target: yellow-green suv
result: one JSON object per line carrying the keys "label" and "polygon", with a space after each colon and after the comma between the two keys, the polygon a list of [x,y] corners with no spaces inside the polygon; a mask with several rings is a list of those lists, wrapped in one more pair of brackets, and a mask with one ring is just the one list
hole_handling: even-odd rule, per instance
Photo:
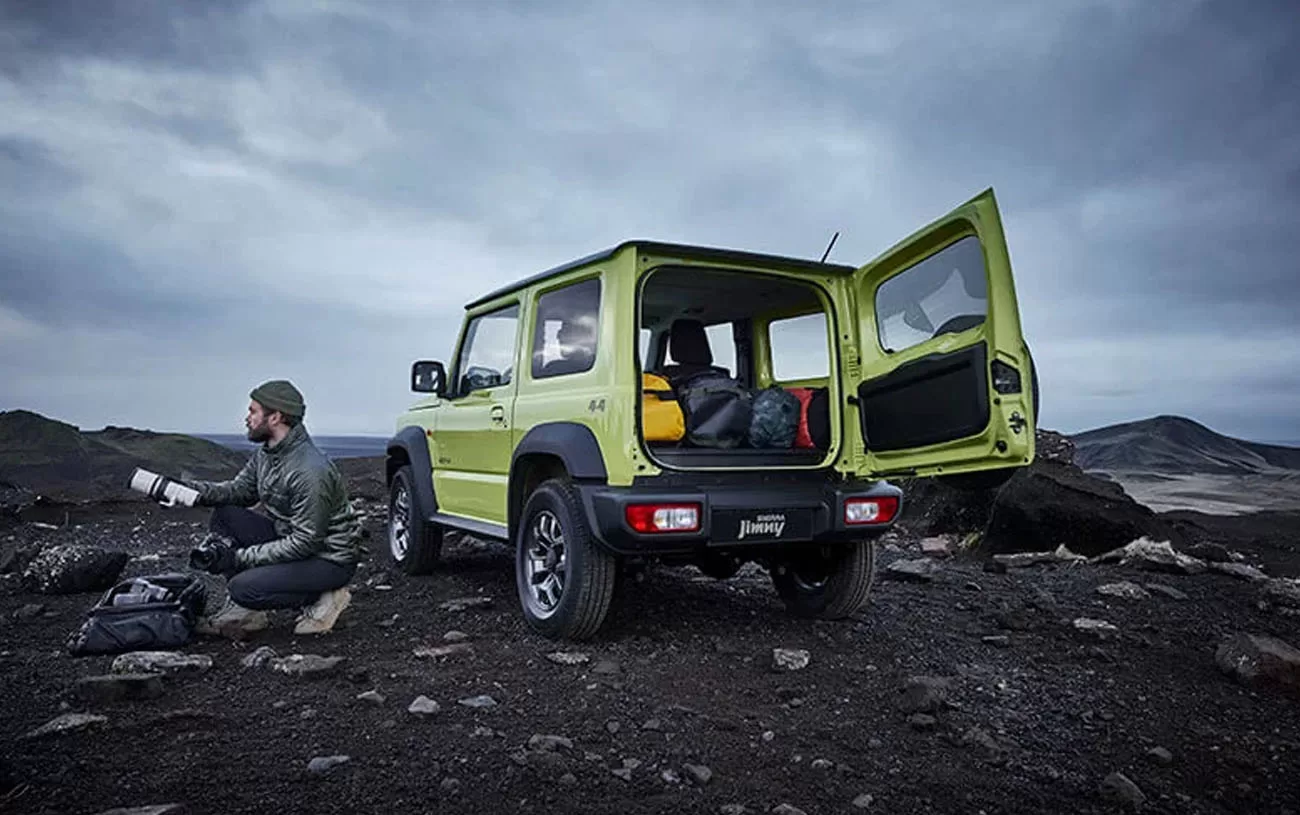
{"label": "yellow-green suv", "polygon": [[1038,387],[1020,321],[1007,247],[993,193],[990,189],[860,267],[700,247],[634,240],[520,281],[470,303],[451,364],[420,360],[411,367],[411,389],[426,395],[399,418],[387,451],[390,556],[409,574],[428,573],[439,560],[443,532],[450,529],[504,541],[514,548],[518,594],[526,622],[549,638],[583,639],[601,628],[622,570],[650,562],[696,566],[706,574],[727,579],[749,560],[766,568],[786,606],[797,615],[842,619],[865,604],[874,575],[874,539],[898,517],[903,494],[887,477],[936,476],[964,485],[996,485],[1033,458]]}

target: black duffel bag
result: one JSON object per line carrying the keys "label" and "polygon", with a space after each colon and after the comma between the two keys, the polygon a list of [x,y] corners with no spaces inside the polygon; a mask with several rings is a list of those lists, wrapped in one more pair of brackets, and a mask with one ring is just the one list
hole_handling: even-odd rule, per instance
{"label": "black duffel bag", "polygon": [[195,624],[204,610],[205,592],[203,583],[193,576],[176,573],[169,573],[127,579],[110,588],[89,611],[81,628],[69,637],[67,643],[68,652],[75,656],[120,653],[139,650],[167,650],[182,647],[191,638]]}
{"label": "black duffel bag", "polygon": [[738,447],[747,440],[752,416],[752,394],[738,380],[710,372],[698,375],[677,386],[678,400],[683,410],[686,428],[686,440],[689,445],[700,447],[727,449]]}

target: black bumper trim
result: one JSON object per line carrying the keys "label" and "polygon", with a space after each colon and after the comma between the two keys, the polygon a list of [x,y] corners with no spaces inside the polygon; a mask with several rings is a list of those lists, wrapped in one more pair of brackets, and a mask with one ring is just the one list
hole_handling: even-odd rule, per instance
{"label": "black bumper trim", "polygon": [[[692,488],[681,485],[665,488],[577,485],[593,534],[606,549],[621,555],[688,554],[710,548],[761,547],[801,542],[845,542],[875,535],[892,526],[902,510],[902,490],[884,480],[836,483],[794,484],[771,487],[700,486]],[[625,508],[632,503],[697,503],[701,505],[701,528],[696,532],[644,534],[632,530],[625,521]],[[844,500],[859,497],[897,497],[900,508],[890,523],[848,526],[843,521]],[[762,525],[767,518],[785,515],[790,522],[778,529],[775,525],[762,526],[756,535],[740,539],[715,527],[715,523],[732,521],[750,512],[754,522]]]}

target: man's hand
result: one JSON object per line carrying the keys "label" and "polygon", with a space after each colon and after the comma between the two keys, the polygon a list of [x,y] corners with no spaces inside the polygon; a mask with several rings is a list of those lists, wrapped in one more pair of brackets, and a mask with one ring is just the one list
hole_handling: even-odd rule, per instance
{"label": "man's hand", "polygon": [[190,552],[190,566],[195,569],[206,571],[212,574],[228,575],[236,571],[236,561],[235,548],[229,539],[219,535],[210,535]]}

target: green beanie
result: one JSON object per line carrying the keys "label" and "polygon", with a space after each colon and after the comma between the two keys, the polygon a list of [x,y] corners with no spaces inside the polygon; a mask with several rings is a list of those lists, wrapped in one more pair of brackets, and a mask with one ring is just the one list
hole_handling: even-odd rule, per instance
{"label": "green beanie", "polygon": [[301,419],[305,414],[305,405],[301,392],[287,380],[273,380],[262,383],[250,392],[250,397],[269,411],[277,411],[287,416],[292,416]]}

